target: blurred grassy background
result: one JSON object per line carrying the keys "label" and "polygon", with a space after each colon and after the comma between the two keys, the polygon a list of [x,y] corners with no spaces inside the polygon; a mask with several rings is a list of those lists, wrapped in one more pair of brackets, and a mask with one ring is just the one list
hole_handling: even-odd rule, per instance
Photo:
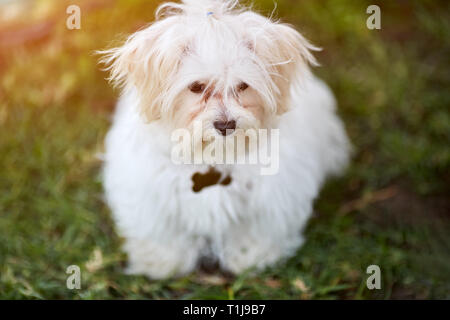
{"label": "blurred grassy background", "polygon": [[[109,212],[102,200],[102,188],[99,177],[100,162],[95,155],[102,150],[103,141],[117,94],[110,89],[97,65],[93,51],[108,46],[152,20],[157,1],[133,0],[54,1],[38,0],[34,1],[7,1],[0,9],[0,299],[40,298],[95,299],[112,298],[204,298],[343,299],[450,298],[450,170],[450,95],[449,91],[450,15],[447,1],[381,1],[382,30],[367,30],[365,9],[375,1],[279,0],[276,16],[295,25],[314,43],[325,49],[316,55],[323,66],[315,70],[333,89],[339,102],[340,111],[356,150],[352,166],[345,177],[328,182],[316,204],[316,211],[307,228],[307,242],[287,264],[272,268],[257,276],[243,275],[236,278],[198,272],[182,279],[163,281],[150,281],[143,277],[122,275],[126,257],[119,250],[120,240],[115,234]],[[65,25],[67,4],[79,4],[82,12],[81,30],[68,30]],[[382,272],[382,289],[370,291],[365,286],[367,265],[378,264]],[[66,268],[74,263],[82,268],[82,290],[66,289]],[[254,8],[269,16],[274,6],[272,0],[255,1]]]}

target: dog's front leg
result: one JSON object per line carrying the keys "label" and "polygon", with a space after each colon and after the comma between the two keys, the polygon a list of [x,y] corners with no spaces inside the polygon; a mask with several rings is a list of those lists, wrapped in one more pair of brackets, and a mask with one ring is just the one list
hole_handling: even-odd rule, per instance
{"label": "dog's front leg", "polygon": [[259,270],[272,265],[284,258],[287,258],[293,255],[303,242],[299,227],[292,226],[291,230],[280,230],[273,228],[273,224],[254,224],[247,222],[234,227],[229,232],[222,246],[221,259],[221,267],[236,274],[237,274],[252,268]]}
{"label": "dog's front leg", "polygon": [[126,272],[128,274],[143,274],[152,279],[162,279],[170,277],[175,277],[184,275],[192,271],[195,267],[199,256],[200,246],[199,242],[187,237],[181,238],[179,235],[174,237],[170,240],[164,239],[164,241],[152,238],[139,239],[133,238],[127,238],[125,243],[124,248],[128,255],[128,266]]}

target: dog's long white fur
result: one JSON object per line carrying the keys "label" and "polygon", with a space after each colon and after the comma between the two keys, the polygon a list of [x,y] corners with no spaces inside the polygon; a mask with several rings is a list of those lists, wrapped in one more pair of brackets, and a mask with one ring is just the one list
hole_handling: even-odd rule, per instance
{"label": "dog's long white fur", "polygon": [[[123,90],[107,140],[103,175],[107,202],[112,210],[119,232],[125,239],[124,248],[129,258],[129,272],[145,274],[154,279],[185,274],[193,270],[202,255],[213,255],[224,269],[238,274],[249,267],[263,268],[292,255],[303,242],[301,232],[312,212],[313,203],[325,178],[342,170],[348,162],[350,146],[342,124],[335,113],[335,101],[329,88],[310,72],[308,65],[317,63],[310,51],[317,49],[289,25],[270,20],[230,0],[184,0],[180,3],[164,3],[157,12],[156,22],[130,36],[123,46],[104,51],[103,61],[111,71],[111,80]],[[190,115],[210,128],[215,120],[224,115],[235,118],[238,128],[280,128],[280,171],[274,176],[261,176],[257,165],[221,165],[215,169],[230,174],[233,180],[229,186],[214,185],[194,194],[191,177],[194,173],[207,171],[207,165],[176,165],[171,161],[171,131],[180,127],[192,129]],[[195,81],[203,81],[221,96],[207,101],[189,91],[188,86]],[[237,98],[236,85],[243,81],[250,87]]]}

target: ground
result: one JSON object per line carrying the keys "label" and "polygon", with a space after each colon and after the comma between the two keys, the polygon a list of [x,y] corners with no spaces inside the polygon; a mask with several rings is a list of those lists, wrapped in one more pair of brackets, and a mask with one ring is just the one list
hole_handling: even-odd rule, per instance
{"label": "ground", "polygon": [[[126,257],[120,250],[121,239],[116,235],[110,213],[103,200],[99,158],[117,94],[105,81],[106,74],[99,69],[94,51],[108,46],[152,20],[155,1],[116,1],[112,0],[76,1],[82,9],[81,30],[68,30],[65,24],[67,3],[40,0],[15,10],[3,11],[0,33],[0,299],[133,299],[137,298],[254,299],[347,299],[450,298],[450,148],[450,95],[449,90],[450,18],[447,1],[402,1],[380,2],[382,30],[366,29],[366,8],[375,1],[305,1],[279,0],[275,16],[294,25],[324,51],[316,54],[322,66],[314,71],[332,87],[339,103],[339,110],[355,149],[352,163],[346,175],[327,182],[315,204],[315,213],[306,230],[306,243],[292,259],[258,275],[244,274],[235,278],[216,272],[201,271],[177,280],[151,281],[144,277],[123,275]],[[82,273],[81,290],[69,290],[66,286],[66,267],[79,264]],[[373,263],[381,267],[381,290],[368,290],[366,268]],[[255,9],[270,15],[274,5],[272,0],[255,1]]]}

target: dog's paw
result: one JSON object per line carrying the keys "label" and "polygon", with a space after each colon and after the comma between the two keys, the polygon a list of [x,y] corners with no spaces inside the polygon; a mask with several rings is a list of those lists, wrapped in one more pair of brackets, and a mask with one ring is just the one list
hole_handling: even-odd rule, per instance
{"label": "dog's paw", "polygon": [[174,277],[179,277],[190,273],[196,266],[198,255],[198,249],[194,246],[189,247],[187,242],[185,245],[165,244],[156,243],[148,240],[143,241],[129,240],[125,244],[124,248],[128,255],[128,267],[125,269],[125,273],[131,275],[145,275],[152,279],[162,279]]}
{"label": "dog's paw", "polygon": [[221,260],[221,264],[222,268],[235,274],[239,274],[245,272],[255,273],[284,260],[294,254],[296,249],[301,246],[303,239],[299,236],[287,239],[285,243],[280,242],[276,243],[263,238],[251,242],[241,241],[236,241],[228,244],[228,245],[225,249],[224,254]]}
{"label": "dog's paw", "polygon": [[127,275],[144,275],[151,279],[157,280],[161,280],[163,279],[180,277],[188,273],[193,269],[189,270],[185,268],[180,268],[173,265],[172,266],[165,264],[151,263],[147,262],[145,263],[141,262],[139,263],[133,262],[135,263],[130,263],[127,267],[124,272]]}

